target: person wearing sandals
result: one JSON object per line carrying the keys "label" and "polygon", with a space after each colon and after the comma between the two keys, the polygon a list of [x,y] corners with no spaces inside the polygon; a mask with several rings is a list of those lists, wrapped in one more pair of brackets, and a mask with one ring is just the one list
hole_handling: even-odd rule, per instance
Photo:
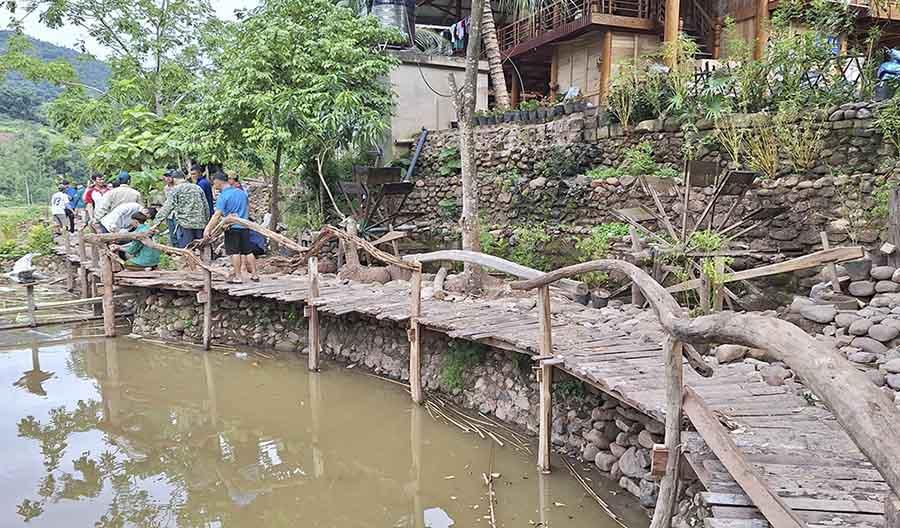
{"label": "person wearing sandals", "polygon": [[[250,275],[250,281],[260,281],[256,268],[256,260],[250,240],[250,231],[246,227],[238,225],[231,225],[225,232],[225,251],[232,261],[233,273],[227,280],[232,283],[243,283],[243,269],[246,268]],[[247,194],[243,191],[229,185],[227,176],[221,170],[213,174],[213,186],[218,192],[218,196],[215,206],[215,212],[204,231],[204,238],[208,237],[212,231],[224,217],[234,216],[247,220],[249,211],[249,202]]]}

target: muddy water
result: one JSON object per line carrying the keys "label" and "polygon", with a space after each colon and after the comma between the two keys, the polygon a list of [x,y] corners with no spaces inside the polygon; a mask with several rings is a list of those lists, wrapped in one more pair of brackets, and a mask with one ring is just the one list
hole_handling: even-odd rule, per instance
{"label": "muddy water", "polygon": [[[500,476],[496,483],[497,527],[618,527],[561,467],[549,476],[538,476],[532,455],[496,446],[431,418],[396,385],[335,365],[328,365],[320,375],[309,374],[299,360],[267,359],[252,353],[227,355],[175,349],[128,338],[81,340],[46,331],[0,334],[0,516],[0,526],[60,526],[361,527],[489,526],[488,506],[481,474],[491,465]],[[647,526],[642,513],[624,513],[630,527]],[[623,498],[600,490],[614,505]]]}

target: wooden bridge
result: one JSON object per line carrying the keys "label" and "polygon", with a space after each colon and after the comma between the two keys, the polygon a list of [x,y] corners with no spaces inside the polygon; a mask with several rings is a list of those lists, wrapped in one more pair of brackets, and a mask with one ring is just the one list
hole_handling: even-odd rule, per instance
{"label": "wooden bridge", "polygon": [[[654,448],[654,472],[660,476],[680,451],[707,490],[702,497],[713,513],[706,528],[749,528],[813,526],[898,526],[895,497],[887,481],[827,408],[815,402],[807,388],[790,379],[782,386],[771,386],[762,381],[752,365],[741,363],[715,366],[715,374],[708,378],[684,368],[684,398],[678,398],[676,416],[683,409],[693,428],[685,432],[680,419],[673,420],[678,430],[672,435],[672,389],[681,394],[681,384],[672,384],[672,372],[682,372],[681,344],[675,343],[655,312],[630,305],[592,310],[551,293],[547,286],[540,286],[537,309],[525,309],[517,299],[421,300],[421,268],[418,260],[430,260],[427,255],[406,258],[413,275],[411,283],[365,284],[321,276],[315,271],[305,275],[264,275],[260,283],[232,284],[217,280],[208,269],[193,273],[180,271],[120,272],[113,277],[116,288],[144,288],[198,292],[211,311],[216,296],[250,297],[309,307],[311,369],[318,368],[318,316],[338,317],[351,313],[410,327],[410,382],[413,398],[420,402],[419,333],[423,329],[534,357],[541,385],[539,468],[550,469],[550,421],[553,369],[561,369],[655,419],[667,423],[666,445],[675,437],[677,449]],[[61,246],[59,250],[86,285],[113,275],[106,264],[94,265],[82,245],[79,252]],[[518,270],[519,279],[541,280],[541,272]],[[112,280],[103,285],[113,317]],[[898,439],[882,439],[886,450]]]}

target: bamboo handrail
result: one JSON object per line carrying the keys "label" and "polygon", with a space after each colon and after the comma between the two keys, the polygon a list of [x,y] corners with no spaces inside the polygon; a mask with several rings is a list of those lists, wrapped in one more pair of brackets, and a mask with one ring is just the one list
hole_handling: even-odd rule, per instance
{"label": "bamboo handrail", "polygon": [[614,271],[623,273],[640,286],[666,332],[679,341],[698,344],[735,344],[768,350],[775,360],[784,361],[806,384],[831,410],[848,435],[884,478],[894,494],[900,493],[900,443],[894,439],[900,438],[900,412],[886,395],[832,348],[814,339],[794,324],[773,317],[729,312],[690,318],[670,293],[640,268],[621,260],[597,260],[559,269],[534,279],[512,283],[514,289],[529,290],[547,285],[564,278],[592,271]]}

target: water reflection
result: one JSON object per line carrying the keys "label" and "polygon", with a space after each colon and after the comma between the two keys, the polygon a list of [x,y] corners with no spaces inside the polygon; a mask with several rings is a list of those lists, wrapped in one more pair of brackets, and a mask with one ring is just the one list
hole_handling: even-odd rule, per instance
{"label": "water reflection", "polygon": [[[120,527],[125,526],[379,526],[419,528],[444,525],[471,526],[481,522],[487,506],[480,474],[488,468],[490,445],[432,420],[421,407],[410,405],[407,394],[374,379],[333,369],[319,374],[309,373],[302,365],[175,351],[123,339],[38,350],[37,346],[0,355],[0,376],[27,381],[4,384],[9,405],[0,408],[0,456],[14,454],[7,475],[0,477],[0,525],[8,526],[15,515],[32,525]],[[536,478],[531,458],[502,448],[495,453],[497,470],[505,475],[498,487],[498,515],[508,526],[558,522],[571,527],[604,525],[609,522],[565,475]],[[553,500],[568,504],[568,511],[550,509],[549,479],[558,479]]]}

